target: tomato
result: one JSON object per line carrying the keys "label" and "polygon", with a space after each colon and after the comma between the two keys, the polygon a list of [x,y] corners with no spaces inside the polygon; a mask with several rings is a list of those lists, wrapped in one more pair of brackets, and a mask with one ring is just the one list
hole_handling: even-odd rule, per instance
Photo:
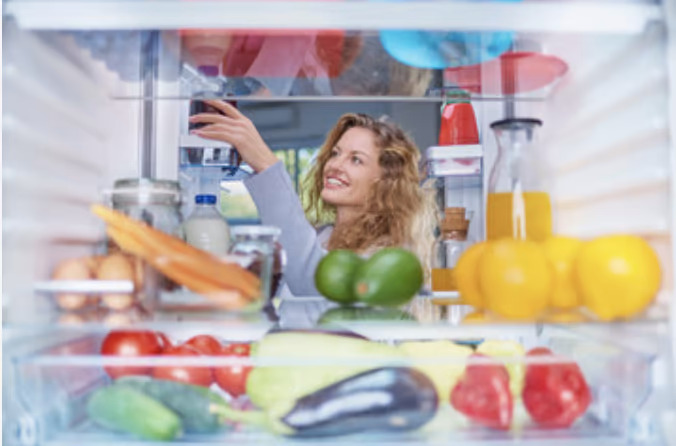
{"label": "tomato", "polygon": [[217,339],[212,336],[208,335],[198,335],[191,338],[187,341],[184,344],[192,347],[202,354],[207,355],[217,355],[221,352],[222,348],[221,343]]}
{"label": "tomato", "polygon": [[[451,405],[457,410],[475,422],[488,427],[500,429],[509,429],[512,420],[513,410],[513,399],[510,391],[508,370],[501,362],[492,362],[488,363],[469,363],[466,368],[465,374],[456,384],[451,393]],[[484,357],[481,355],[472,355],[472,357]]]}
{"label": "tomato", "polygon": [[[235,365],[231,366],[220,366],[214,368],[214,376],[215,380],[220,387],[234,398],[236,398],[246,393],[246,383],[248,375],[252,368],[251,366],[246,366]],[[220,356],[237,357],[248,357],[250,354],[250,344],[245,344],[236,343],[223,347]]]}
{"label": "tomato", "polygon": [[[561,360],[554,362],[528,364],[525,376],[524,388],[522,393],[524,405],[533,420],[543,427],[558,428],[568,427],[586,411],[591,402],[591,393],[583,374],[578,365],[574,362],[565,358],[557,358]],[[549,349],[540,347],[528,352],[527,356],[545,356],[556,357]]]}
{"label": "tomato", "polygon": [[156,333],[159,338],[160,338],[162,345],[162,349],[164,350],[173,347],[173,343],[172,342],[168,336],[162,332],[157,331]]}
{"label": "tomato", "polygon": [[[213,381],[212,371],[209,367],[197,366],[179,365],[181,361],[177,358],[177,365],[173,366],[156,366],[153,370],[152,377],[159,379],[173,380],[185,383],[209,387]],[[201,356],[199,352],[192,347],[187,345],[181,345],[166,349],[161,356]]]}
{"label": "tomato", "polygon": [[[130,357],[156,355],[161,353],[162,349],[162,345],[160,339],[155,332],[147,331],[115,330],[107,334],[103,341],[101,348],[101,354],[108,356],[119,356]],[[152,367],[138,366],[106,366],[104,368],[110,377],[114,379],[126,375],[135,375],[150,374]]]}

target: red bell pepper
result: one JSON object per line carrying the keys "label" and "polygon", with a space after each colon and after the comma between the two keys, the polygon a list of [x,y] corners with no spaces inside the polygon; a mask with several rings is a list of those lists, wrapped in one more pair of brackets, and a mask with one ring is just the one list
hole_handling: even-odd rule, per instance
{"label": "red bell pepper", "polygon": [[488,427],[499,429],[508,429],[512,421],[513,409],[513,399],[510,391],[508,370],[501,362],[494,361],[483,355],[474,354],[470,358],[483,357],[487,362],[469,363],[466,368],[464,376],[457,382],[451,393],[451,405],[457,410],[475,422]]}
{"label": "red bell pepper", "polygon": [[551,428],[563,428],[568,427],[586,411],[591,401],[591,395],[588,385],[580,368],[576,363],[568,359],[556,356],[548,348],[540,347],[527,352],[527,356],[543,356],[561,359],[555,362],[527,364],[524,388],[522,393],[524,405],[533,420],[541,426]]}

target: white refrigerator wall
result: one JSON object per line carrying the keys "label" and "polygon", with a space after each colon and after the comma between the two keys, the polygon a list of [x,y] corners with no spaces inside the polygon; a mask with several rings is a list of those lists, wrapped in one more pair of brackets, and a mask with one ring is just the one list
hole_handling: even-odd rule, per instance
{"label": "white refrigerator wall", "polygon": [[12,44],[4,45],[3,73],[2,160],[3,202],[3,287],[2,300],[4,321],[16,321],[25,316],[35,317],[49,301],[35,298],[32,288],[34,281],[48,279],[52,266],[62,259],[91,254],[103,237],[103,226],[89,211],[90,204],[101,201],[104,190],[111,187],[113,179],[138,176],[138,162],[139,126],[138,101],[110,100],[110,91],[128,91],[130,95],[136,94],[140,85],[122,83],[117,76],[78,48],[70,37],[53,33],[42,34],[23,31],[6,21],[3,31],[3,40]]}
{"label": "white refrigerator wall", "polygon": [[[659,254],[663,271],[663,289],[658,298],[659,305],[651,309],[654,315],[666,316],[674,285],[674,266],[670,225],[674,210],[670,189],[673,173],[669,157],[673,144],[669,136],[668,93],[669,89],[664,29],[657,25],[641,35],[619,36],[576,36],[570,35],[532,36],[542,43],[542,52],[557,55],[570,66],[567,74],[551,92],[533,92],[532,99],[549,95],[545,101],[516,101],[514,117],[539,118],[544,122],[535,147],[543,154],[542,175],[552,200],[554,233],[587,239],[600,235],[616,233],[630,233],[646,237]],[[484,191],[487,191],[488,178],[498,150],[490,123],[506,117],[504,104],[490,101],[475,102],[484,152]]]}
{"label": "white refrigerator wall", "polygon": [[641,35],[575,38],[562,35],[544,39],[545,47],[568,62],[570,71],[546,106],[543,116],[545,124],[541,141],[546,160],[544,171],[550,183],[556,233],[585,238],[614,233],[630,233],[646,237],[659,254],[663,270],[663,289],[653,310],[662,316],[667,314],[667,305],[673,294],[674,272],[671,229],[674,207],[670,189],[674,174],[669,160],[674,142],[670,139],[668,105],[670,86],[667,66],[665,28],[655,25]]}

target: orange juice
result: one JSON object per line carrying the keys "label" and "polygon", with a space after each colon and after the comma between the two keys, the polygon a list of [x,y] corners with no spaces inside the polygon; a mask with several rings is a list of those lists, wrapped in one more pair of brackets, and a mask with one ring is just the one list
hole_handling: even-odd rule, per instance
{"label": "orange juice", "polygon": [[449,268],[432,268],[432,291],[453,291],[457,290],[453,269]]}
{"label": "orange juice", "polygon": [[548,193],[542,192],[525,192],[517,194],[507,193],[489,193],[487,199],[487,209],[486,213],[487,225],[487,239],[491,240],[506,237],[518,239],[526,239],[536,241],[543,241],[552,234],[551,206]]}

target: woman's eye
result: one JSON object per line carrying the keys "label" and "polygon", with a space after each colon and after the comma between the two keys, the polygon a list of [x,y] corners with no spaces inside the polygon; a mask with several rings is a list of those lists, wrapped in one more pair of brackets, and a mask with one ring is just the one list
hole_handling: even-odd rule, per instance
{"label": "woman's eye", "polygon": [[334,149],[330,153],[330,157],[334,157],[338,155],[338,151]]}
{"label": "woman's eye", "polygon": [[362,164],[362,163],[361,159],[355,156],[352,157],[352,162],[355,164]]}

